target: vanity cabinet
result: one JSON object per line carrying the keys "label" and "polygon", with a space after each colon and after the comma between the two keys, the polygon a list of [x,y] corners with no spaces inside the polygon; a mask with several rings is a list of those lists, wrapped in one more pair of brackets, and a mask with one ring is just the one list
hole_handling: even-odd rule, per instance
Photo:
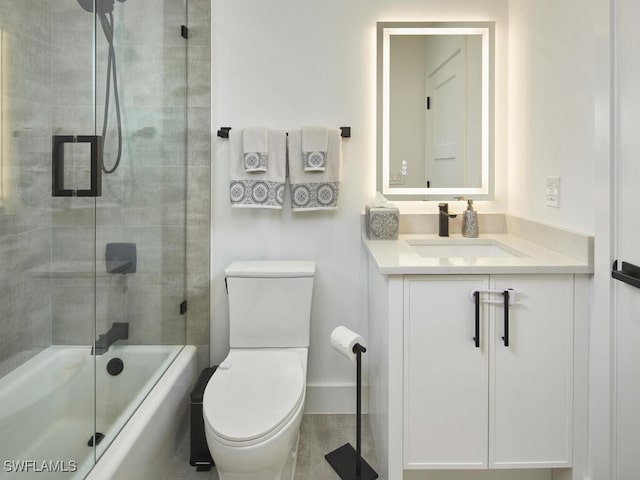
{"label": "vanity cabinet", "polygon": [[[541,275],[406,275],[403,281],[403,469],[559,468],[572,466],[573,405],[574,276],[569,274]],[[510,290],[511,304],[505,309],[503,292]],[[472,292],[479,291],[478,306]]]}

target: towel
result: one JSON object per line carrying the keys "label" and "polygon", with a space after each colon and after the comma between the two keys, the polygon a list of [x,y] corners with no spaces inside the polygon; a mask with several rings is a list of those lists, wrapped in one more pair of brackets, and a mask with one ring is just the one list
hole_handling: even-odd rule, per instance
{"label": "towel", "polygon": [[268,150],[268,140],[267,129],[263,127],[255,127],[251,128],[246,128],[243,132],[243,155],[245,172],[264,172],[267,170]]}
{"label": "towel", "polygon": [[336,129],[328,129],[327,153],[324,171],[317,171],[309,172],[304,170],[304,156],[302,150],[302,135],[301,130],[296,130],[289,133],[289,175],[291,187],[292,207],[293,211],[311,211],[336,209],[338,200],[342,166],[342,159],[340,131]]}
{"label": "towel", "polygon": [[286,132],[282,130],[268,130],[267,134],[268,144],[268,159],[269,169],[265,172],[247,172],[244,168],[243,145],[243,131],[239,129],[234,129],[229,132],[230,174],[230,199],[232,207],[247,208],[262,208],[281,209],[283,204],[284,188],[286,177]]}
{"label": "towel", "polygon": [[324,171],[327,153],[328,137],[328,128],[324,127],[302,127],[302,149],[304,161],[304,171]]}

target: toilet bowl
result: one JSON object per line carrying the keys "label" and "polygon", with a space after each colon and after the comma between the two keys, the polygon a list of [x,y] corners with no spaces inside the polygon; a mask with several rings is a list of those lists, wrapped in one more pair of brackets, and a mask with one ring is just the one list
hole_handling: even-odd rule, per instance
{"label": "toilet bowl", "polygon": [[294,473],[299,431],[304,407],[310,323],[311,292],[315,267],[314,262],[234,262],[225,271],[229,300],[230,324],[230,351],[207,385],[203,399],[203,414],[206,440],[221,480],[291,480]]}
{"label": "toilet bowl", "polygon": [[305,395],[307,349],[246,349],[232,350],[211,379],[203,399],[203,412],[205,423],[205,434],[221,480],[251,480],[282,479],[287,463],[292,462],[296,453],[299,428],[302,418]]}

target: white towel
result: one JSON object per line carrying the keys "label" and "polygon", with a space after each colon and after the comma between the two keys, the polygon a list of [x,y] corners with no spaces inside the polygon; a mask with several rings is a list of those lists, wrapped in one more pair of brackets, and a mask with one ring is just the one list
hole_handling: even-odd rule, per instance
{"label": "white towel", "polygon": [[268,140],[267,129],[264,127],[252,127],[244,129],[243,134],[243,158],[245,171],[250,172],[263,172],[267,170],[268,152]]}
{"label": "white towel", "polygon": [[243,132],[239,129],[234,129],[229,132],[230,172],[230,199],[232,207],[247,208],[262,208],[281,209],[283,204],[284,188],[286,177],[286,132],[282,130],[268,130],[268,159],[269,169],[265,172],[248,172],[244,169],[243,146]]}
{"label": "white towel", "polygon": [[289,175],[291,187],[292,207],[293,211],[311,211],[336,209],[338,200],[342,166],[342,159],[340,129],[328,129],[328,140],[325,170],[321,171],[308,172],[304,170],[304,156],[302,150],[301,130],[291,131],[288,136],[289,154]]}
{"label": "white towel", "polygon": [[312,127],[302,127],[302,149],[304,161],[304,171],[324,171],[328,145],[328,128],[324,127]]}

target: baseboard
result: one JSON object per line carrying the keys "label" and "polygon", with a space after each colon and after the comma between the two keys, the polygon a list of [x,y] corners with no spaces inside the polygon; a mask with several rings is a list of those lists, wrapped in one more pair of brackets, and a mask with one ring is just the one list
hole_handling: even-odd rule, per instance
{"label": "baseboard", "polygon": [[[356,414],[356,386],[352,384],[307,384],[306,390],[305,409],[304,413],[311,414],[327,414],[331,413],[352,414]],[[368,390],[367,385],[362,385],[362,414],[368,413]]]}

